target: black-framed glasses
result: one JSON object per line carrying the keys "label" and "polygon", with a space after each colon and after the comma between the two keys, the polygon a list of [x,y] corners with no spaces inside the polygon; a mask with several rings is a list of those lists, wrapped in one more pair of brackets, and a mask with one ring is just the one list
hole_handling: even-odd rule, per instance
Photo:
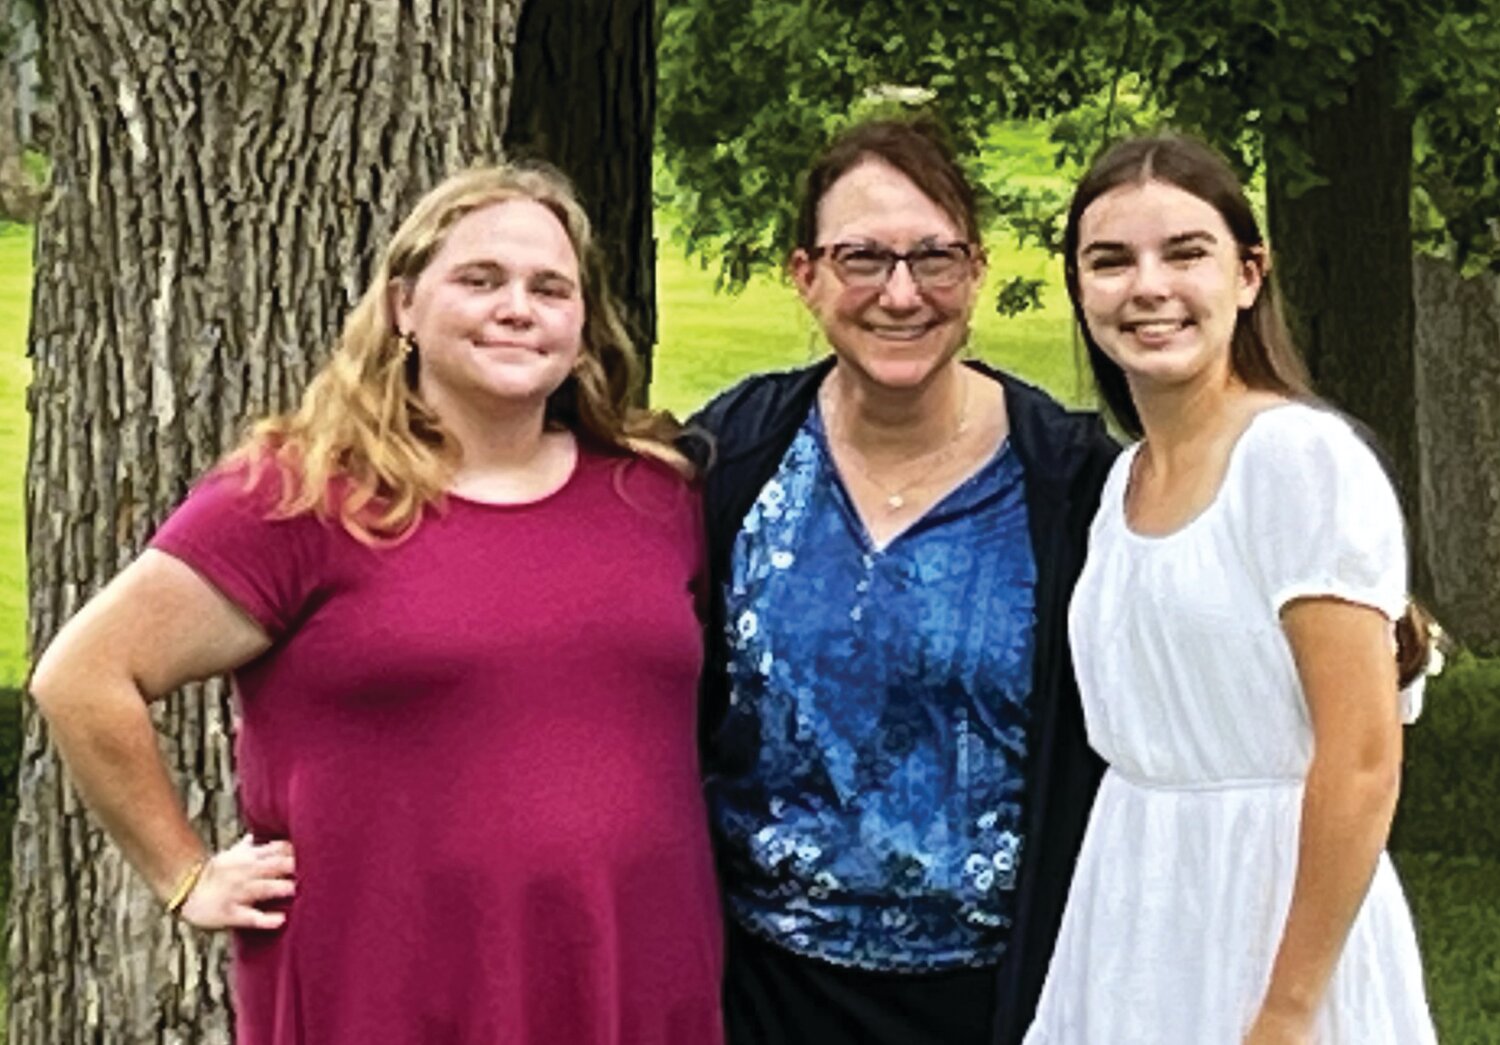
{"label": "black-framed glasses", "polygon": [[899,262],[905,262],[914,282],[923,289],[940,289],[953,287],[969,276],[976,253],[975,245],[967,242],[956,241],[944,243],[923,243],[904,253],[877,244],[845,242],[812,247],[808,252],[810,259],[828,258],[840,280],[847,286],[870,289],[883,287]]}

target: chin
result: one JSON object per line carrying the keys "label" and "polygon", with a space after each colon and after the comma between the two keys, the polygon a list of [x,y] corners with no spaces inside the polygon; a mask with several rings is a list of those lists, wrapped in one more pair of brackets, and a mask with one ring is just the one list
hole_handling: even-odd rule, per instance
{"label": "chin", "polygon": [[1204,365],[1201,360],[1163,359],[1138,360],[1131,361],[1132,365],[1122,367],[1129,383],[1145,389],[1166,390],[1190,385],[1202,379],[1211,368]]}
{"label": "chin", "polygon": [[548,395],[565,381],[570,372],[567,368],[548,365],[537,365],[537,361],[533,360],[523,365],[499,366],[492,368],[483,376],[485,385],[497,395],[511,395],[527,397],[538,395]]}
{"label": "chin", "polygon": [[929,359],[904,361],[867,361],[857,368],[873,383],[892,390],[920,388],[925,385],[942,366],[941,362]]}
{"label": "chin", "polygon": [[498,381],[487,383],[484,387],[484,394],[496,404],[525,404],[545,402],[560,386],[562,382],[520,381]]}
{"label": "chin", "polygon": [[848,354],[840,353],[841,362],[862,374],[871,381],[883,387],[894,389],[916,388],[925,385],[931,378],[954,360],[958,349],[938,352],[919,344],[913,344],[908,351],[883,345],[875,351]]}

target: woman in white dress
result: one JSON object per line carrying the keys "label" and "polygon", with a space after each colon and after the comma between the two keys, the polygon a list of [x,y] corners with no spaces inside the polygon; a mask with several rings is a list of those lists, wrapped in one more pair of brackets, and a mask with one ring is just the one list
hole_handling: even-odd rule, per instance
{"label": "woman in white dress", "polygon": [[1380,1045],[1434,1042],[1411,917],[1385,847],[1399,787],[1402,717],[1397,686],[1426,663],[1426,638],[1407,602],[1404,531],[1397,499],[1378,460],[1350,423],[1313,397],[1274,298],[1267,249],[1241,187],[1223,159],[1196,141],[1161,135],[1122,142],[1097,160],[1076,191],[1064,235],[1067,284],[1101,394],[1123,429],[1139,440],[1119,458],[1107,483],[1069,620],[1090,741],[1109,765],[1093,811],[1029,1045]]}

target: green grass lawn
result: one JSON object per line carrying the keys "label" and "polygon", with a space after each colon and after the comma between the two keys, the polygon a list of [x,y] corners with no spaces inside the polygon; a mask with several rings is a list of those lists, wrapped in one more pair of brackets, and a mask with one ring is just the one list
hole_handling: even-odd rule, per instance
{"label": "green grass lawn", "polygon": [[[827,351],[789,279],[770,276],[755,279],[739,294],[714,294],[712,272],[685,258],[669,234],[663,237],[657,274],[660,315],[660,342],[655,351],[651,401],[685,416],[714,393],[753,371],[794,366],[813,360]],[[1080,386],[1070,315],[1062,284],[1060,263],[1035,248],[1023,250],[997,237],[989,246],[990,271],[976,314],[970,347],[975,355],[1047,388],[1070,403],[1087,399]],[[995,287],[1015,276],[1048,280],[1042,308],[1009,318],[995,313]]]}
{"label": "green grass lawn", "polygon": [[25,626],[26,586],[23,499],[28,423],[24,397],[31,370],[25,349],[30,302],[32,237],[30,227],[7,225],[0,226],[0,686],[18,686],[26,671]]}

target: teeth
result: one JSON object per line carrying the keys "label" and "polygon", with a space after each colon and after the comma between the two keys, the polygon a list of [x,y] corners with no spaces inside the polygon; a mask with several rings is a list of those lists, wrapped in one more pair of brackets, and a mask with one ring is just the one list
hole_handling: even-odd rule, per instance
{"label": "teeth", "polygon": [[1136,332],[1151,335],[1172,333],[1186,326],[1182,321],[1154,321],[1132,324],[1131,328]]}

